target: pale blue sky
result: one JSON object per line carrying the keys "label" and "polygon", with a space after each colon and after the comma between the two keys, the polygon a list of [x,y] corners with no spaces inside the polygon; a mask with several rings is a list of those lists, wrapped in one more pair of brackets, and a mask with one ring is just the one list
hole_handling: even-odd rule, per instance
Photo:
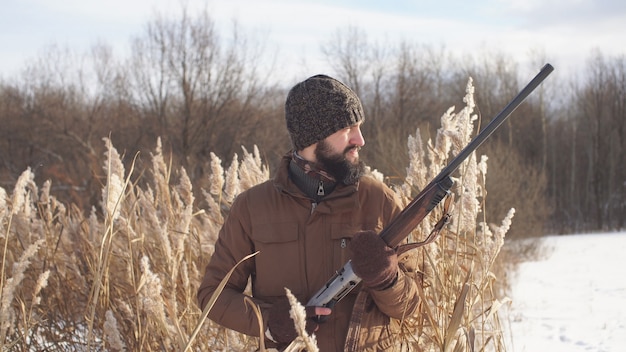
{"label": "pale blue sky", "polygon": [[[597,48],[607,55],[626,55],[626,1],[620,0],[342,0],[301,1],[297,0],[186,0],[190,12],[206,7],[223,35],[230,34],[233,18],[248,33],[261,33],[269,50],[279,52],[280,68],[296,75],[329,71],[319,51],[322,44],[328,42],[338,29],[354,26],[366,32],[369,39],[381,41],[407,41],[423,44],[444,45],[449,52],[460,54],[494,49],[509,54],[522,64],[530,59],[531,50],[542,50],[550,62],[564,73],[582,68],[592,49]],[[131,38],[142,34],[144,26],[158,12],[175,16],[180,12],[180,0],[4,0],[0,9],[0,77],[6,78],[18,75],[28,60],[33,60],[48,46],[56,44],[79,53],[87,52],[98,40],[113,46],[115,57],[125,55],[129,48]]]}

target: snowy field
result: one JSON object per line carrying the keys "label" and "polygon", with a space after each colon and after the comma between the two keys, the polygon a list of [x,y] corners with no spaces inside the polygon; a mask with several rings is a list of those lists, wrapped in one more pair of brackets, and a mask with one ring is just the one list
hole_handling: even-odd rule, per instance
{"label": "snowy field", "polygon": [[586,235],[550,236],[543,241],[548,251],[547,257],[538,261],[528,262],[521,265],[517,278],[513,280],[511,297],[512,301],[507,318],[502,322],[510,327],[508,352],[534,352],[538,351],[565,352],[589,351],[594,352],[606,351],[617,352],[626,351],[626,232]]}

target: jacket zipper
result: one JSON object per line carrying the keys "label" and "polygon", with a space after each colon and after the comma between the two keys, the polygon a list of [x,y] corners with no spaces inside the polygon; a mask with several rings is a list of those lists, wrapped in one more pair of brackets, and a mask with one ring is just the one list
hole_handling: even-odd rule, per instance
{"label": "jacket zipper", "polygon": [[312,215],[318,203],[316,202],[312,202],[311,205],[311,213]]}
{"label": "jacket zipper", "polygon": [[324,184],[323,186],[323,181],[320,180],[319,182],[317,194],[319,196],[323,196],[325,195]]}

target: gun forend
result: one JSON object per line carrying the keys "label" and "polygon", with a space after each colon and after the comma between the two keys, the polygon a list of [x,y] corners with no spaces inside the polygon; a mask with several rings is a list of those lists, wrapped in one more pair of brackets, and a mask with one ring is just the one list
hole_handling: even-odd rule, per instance
{"label": "gun forend", "polygon": [[353,271],[351,264],[349,260],[318,292],[311,297],[306,306],[315,306],[333,308],[333,306],[353,289],[361,280]]}

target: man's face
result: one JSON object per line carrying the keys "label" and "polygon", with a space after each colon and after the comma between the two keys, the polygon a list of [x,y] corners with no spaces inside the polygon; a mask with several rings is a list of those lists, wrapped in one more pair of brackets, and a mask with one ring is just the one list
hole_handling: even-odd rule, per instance
{"label": "man's face", "polygon": [[359,150],[365,143],[360,130],[360,124],[359,124],[338,131],[318,143],[315,152],[316,159],[321,169],[328,172],[339,181],[345,184],[353,184],[363,175],[365,164],[359,160]]}

